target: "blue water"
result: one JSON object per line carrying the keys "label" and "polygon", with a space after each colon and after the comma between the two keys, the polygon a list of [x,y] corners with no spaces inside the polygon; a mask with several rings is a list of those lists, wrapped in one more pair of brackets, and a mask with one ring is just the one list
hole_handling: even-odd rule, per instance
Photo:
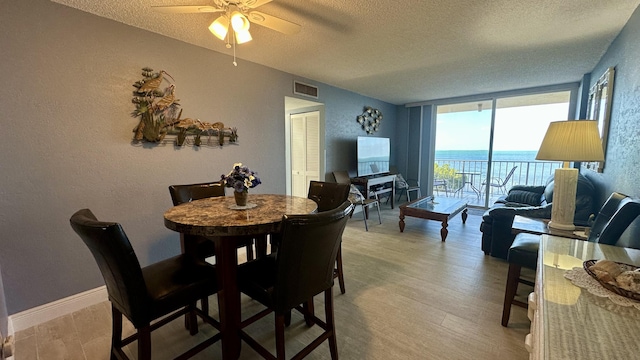
{"label": "blue water", "polygon": [[[488,158],[488,150],[436,150],[435,155],[435,160],[475,160],[486,161]],[[492,161],[511,161],[516,162],[535,161],[537,151],[494,151]]]}
{"label": "blue water", "polygon": [[[491,178],[499,178],[504,179],[513,167],[517,166],[516,171],[509,180],[510,185],[517,184],[540,185],[544,184],[555,168],[562,164],[558,162],[538,161],[534,160],[538,151],[494,151],[493,159],[492,173]],[[488,150],[437,150],[435,153],[435,160],[440,164],[447,164],[458,171],[469,171],[479,173],[478,178],[473,181],[483,181],[487,170]]]}

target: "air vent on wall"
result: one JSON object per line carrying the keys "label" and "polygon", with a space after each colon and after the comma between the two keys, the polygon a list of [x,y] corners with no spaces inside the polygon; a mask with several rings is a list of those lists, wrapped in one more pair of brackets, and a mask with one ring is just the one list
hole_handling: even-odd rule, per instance
{"label": "air vent on wall", "polygon": [[318,99],[318,87],[296,81],[294,81],[294,94],[306,96]]}

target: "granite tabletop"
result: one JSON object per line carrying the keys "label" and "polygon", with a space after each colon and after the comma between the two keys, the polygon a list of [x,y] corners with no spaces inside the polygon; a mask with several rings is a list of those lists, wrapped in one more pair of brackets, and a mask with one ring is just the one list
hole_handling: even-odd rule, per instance
{"label": "granite tabletop", "polygon": [[284,214],[308,214],[316,211],[317,205],[314,201],[307,198],[283,195],[259,194],[249,194],[247,206],[243,208],[236,206],[233,196],[207,198],[186,203],[173,207],[164,213],[165,225],[168,229],[187,234],[205,236],[236,236],[274,233],[279,231],[280,223]]}

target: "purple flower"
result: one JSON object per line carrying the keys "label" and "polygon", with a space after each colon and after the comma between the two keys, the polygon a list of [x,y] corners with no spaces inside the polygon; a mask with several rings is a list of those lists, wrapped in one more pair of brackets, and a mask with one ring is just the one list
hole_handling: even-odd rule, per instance
{"label": "purple flower", "polygon": [[221,179],[224,183],[226,187],[234,188],[234,191],[240,192],[247,191],[247,189],[252,188],[260,184],[261,184],[261,180],[257,177],[257,173],[251,170],[247,167],[242,165],[242,163],[236,163],[230,173],[226,175],[221,175]]}

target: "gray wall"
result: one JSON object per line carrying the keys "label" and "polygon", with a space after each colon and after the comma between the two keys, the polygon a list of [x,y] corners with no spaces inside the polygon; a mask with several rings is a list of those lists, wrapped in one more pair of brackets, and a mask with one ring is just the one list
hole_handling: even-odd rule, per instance
{"label": "gray wall", "polygon": [[[53,3],[47,0],[0,1],[0,77],[1,141],[0,174],[0,255],[8,312],[12,314],[102,285],[103,281],[91,255],[67,223],[70,215],[79,208],[90,207],[99,218],[122,223],[143,266],[176,254],[179,250],[178,235],[164,227],[162,213],[172,206],[167,185],[216,180],[236,162],[244,162],[259,173],[263,184],[253,190],[257,193],[285,193],[284,96],[292,96],[292,83],[295,76],[241,60],[237,68],[232,66],[230,57]],[[238,127],[239,144],[216,148],[175,148],[171,145],[143,146],[132,143],[132,131],[138,120],[130,116],[132,84],[141,78],[141,67],[167,70],[174,78],[184,116]],[[384,124],[378,136],[395,137],[395,106],[321,84],[319,102],[325,103],[327,135],[327,171],[355,167],[355,137],[361,134],[355,119],[365,105],[380,108],[384,114]]]}
{"label": "gray wall", "polygon": [[[636,197],[640,196],[640,68],[638,61],[640,53],[640,7],[634,13],[622,31],[604,55],[601,60],[591,73],[589,87],[595,83],[608,67],[615,67],[615,71],[611,118],[607,146],[605,167],[600,179],[607,190],[601,195],[604,201],[614,190]],[[620,245],[630,245],[640,248],[640,221],[637,220],[623,236]]]}
{"label": "gray wall", "polygon": [[[356,137],[362,136],[389,137],[391,144],[391,164],[395,164],[395,154],[397,150],[398,143],[395,139],[396,135],[396,106],[369,98],[356,96],[344,90],[336,90],[324,95],[324,88],[320,86],[320,91],[327,104],[334,104],[326,109],[326,128],[327,166],[327,181],[334,181],[331,171],[348,171],[353,176],[357,176]],[[357,122],[357,116],[362,114],[365,106],[370,106],[381,111],[383,115],[379,131],[368,136]]]}

